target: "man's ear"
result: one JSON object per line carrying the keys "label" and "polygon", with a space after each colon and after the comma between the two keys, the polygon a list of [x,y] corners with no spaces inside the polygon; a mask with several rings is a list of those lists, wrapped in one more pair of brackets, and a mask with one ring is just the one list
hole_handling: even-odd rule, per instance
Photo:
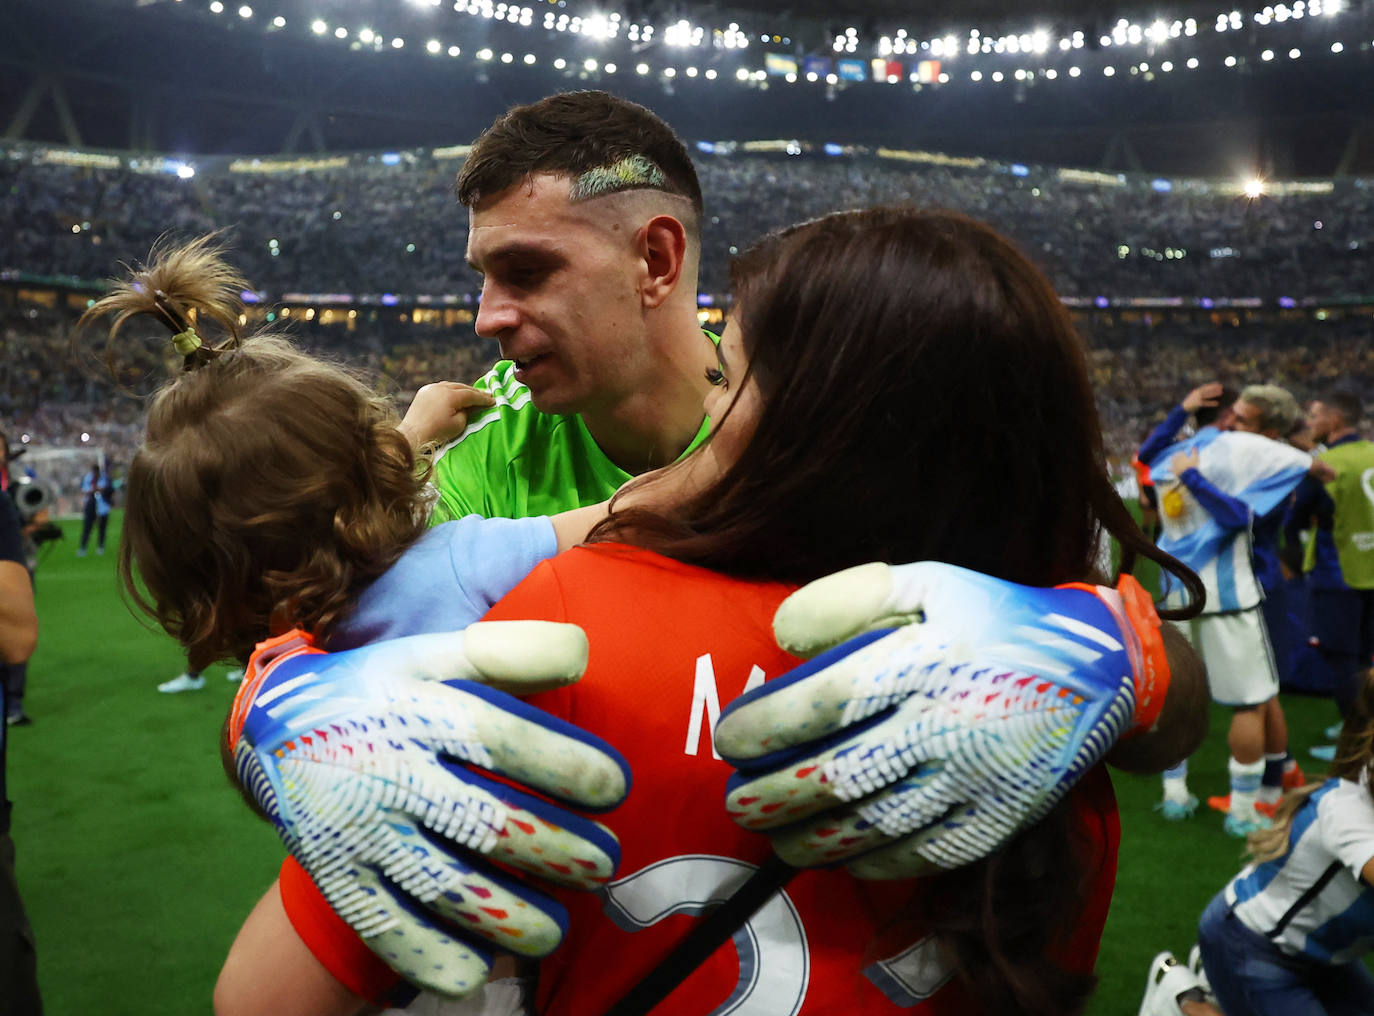
{"label": "man's ear", "polygon": [[657,215],[643,227],[640,238],[641,254],[647,267],[641,292],[642,302],[647,309],[657,308],[666,302],[677,286],[681,278],[687,247],[685,228],[679,219],[669,215]]}

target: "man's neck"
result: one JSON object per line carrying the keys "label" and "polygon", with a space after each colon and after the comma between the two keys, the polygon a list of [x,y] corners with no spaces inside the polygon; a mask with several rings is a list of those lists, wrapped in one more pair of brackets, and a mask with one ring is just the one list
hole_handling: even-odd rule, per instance
{"label": "man's neck", "polygon": [[1345,428],[1335,429],[1328,433],[1325,443],[1328,447],[1337,442],[1348,438],[1357,434],[1357,429],[1353,427],[1343,427]]}
{"label": "man's neck", "polygon": [[584,414],[583,420],[599,448],[613,464],[631,475],[637,475],[672,463],[686,450],[700,429],[704,417],[701,396],[697,395],[675,406],[661,398],[636,397],[632,403],[619,407],[615,413],[595,417]]}
{"label": "man's neck", "polygon": [[681,456],[700,430],[704,418],[703,399],[709,388],[704,369],[715,362],[709,339],[701,332],[693,315],[683,316],[665,346],[659,370],[651,385],[612,405],[582,412],[582,419],[599,448],[613,464],[634,476],[667,465]]}

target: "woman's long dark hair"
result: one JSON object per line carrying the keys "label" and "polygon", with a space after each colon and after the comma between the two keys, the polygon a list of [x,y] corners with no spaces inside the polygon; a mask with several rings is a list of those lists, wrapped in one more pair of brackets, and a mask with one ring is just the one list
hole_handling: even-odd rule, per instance
{"label": "woman's long dark hair", "polygon": [[[764,238],[733,264],[737,322],[763,400],[757,426],[738,460],[704,491],[666,515],[633,509],[615,513],[592,533],[593,540],[622,540],[727,574],[802,582],[863,562],[938,560],[1039,587],[1097,578],[1100,534],[1109,532],[1128,554],[1150,556],[1183,580],[1197,610],[1203,599],[1199,580],[1142,534],[1110,483],[1084,349],[1060,300],[1042,274],[995,230],[954,212],[878,208],[831,215]],[[1081,905],[1086,882],[1065,804],[986,861],[929,880],[914,903],[923,922],[938,934],[985,1013],[1072,1014],[1080,1009],[1095,979],[1061,969],[1045,959],[1045,943],[1064,940]]]}

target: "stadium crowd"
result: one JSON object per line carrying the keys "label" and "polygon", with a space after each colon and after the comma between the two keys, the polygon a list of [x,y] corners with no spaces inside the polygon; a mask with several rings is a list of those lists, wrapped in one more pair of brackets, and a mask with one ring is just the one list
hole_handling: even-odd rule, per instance
{"label": "stadium crowd", "polygon": [[[841,208],[908,202],[959,209],[1001,229],[1041,264],[1065,298],[1168,296],[1226,298],[1335,297],[1368,293],[1367,255],[1374,241],[1374,190],[1363,180],[1332,181],[1330,192],[1301,192],[1248,199],[1223,186],[1181,180],[1163,192],[1146,178],[1101,175],[1066,179],[1057,170],[987,164],[965,167],[905,163],[869,156],[846,158],[737,153],[698,156],[697,166],[706,195],[701,290],[720,299],[728,290],[729,253],[768,230]],[[246,276],[267,293],[450,294],[472,300],[480,284],[464,260],[467,218],[453,197],[453,177],[461,162],[421,153],[352,157],[345,167],[275,172],[234,172],[223,166],[204,168],[191,177],[51,163],[32,149],[11,149],[0,165],[0,269],[95,280],[109,277],[116,262],[142,259],[164,230],[185,236],[228,227]]]}

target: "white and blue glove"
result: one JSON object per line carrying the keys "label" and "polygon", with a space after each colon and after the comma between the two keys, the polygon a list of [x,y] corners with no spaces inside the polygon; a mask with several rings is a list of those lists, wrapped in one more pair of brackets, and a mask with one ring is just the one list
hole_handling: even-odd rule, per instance
{"label": "white and blue glove", "polygon": [[744,828],[768,831],[778,855],[796,867],[844,863],[860,878],[901,878],[953,868],[984,858],[1054,806],[1129,728],[1149,729],[1158,714],[1169,680],[1153,604],[1132,578],[1118,589],[1088,586],[1032,589],[950,565],[929,562],[899,566],[867,564],[810,583],[785,600],[774,617],[778,645],[801,656],[830,650],[734,701],[721,715],[714,738],[718,753],[737,768],[727,788],[727,809]]}
{"label": "white and blue glove", "polygon": [[626,761],[607,743],[487,685],[497,684],[527,694],[576,681],[586,666],[587,644],[581,628],[547,622],[487,622],[458,632],[408,637],[335,654],[316,650],[298,631],[258,646],[226,731],[240,783],[277,827],[283,841],[334,909],[389,966],[418,987],[458,997],[478,989],[487,977],[494,948],[525,956],[542,957],[558,945],[567,927],[567,912],[554,900],[489,862],[498,861],[559,885],[594,890],[612,876],[619,860],[619,845],[606,827],[483,775],[481,769],[587,809],[606,809],[623,801],[631,781]]}

